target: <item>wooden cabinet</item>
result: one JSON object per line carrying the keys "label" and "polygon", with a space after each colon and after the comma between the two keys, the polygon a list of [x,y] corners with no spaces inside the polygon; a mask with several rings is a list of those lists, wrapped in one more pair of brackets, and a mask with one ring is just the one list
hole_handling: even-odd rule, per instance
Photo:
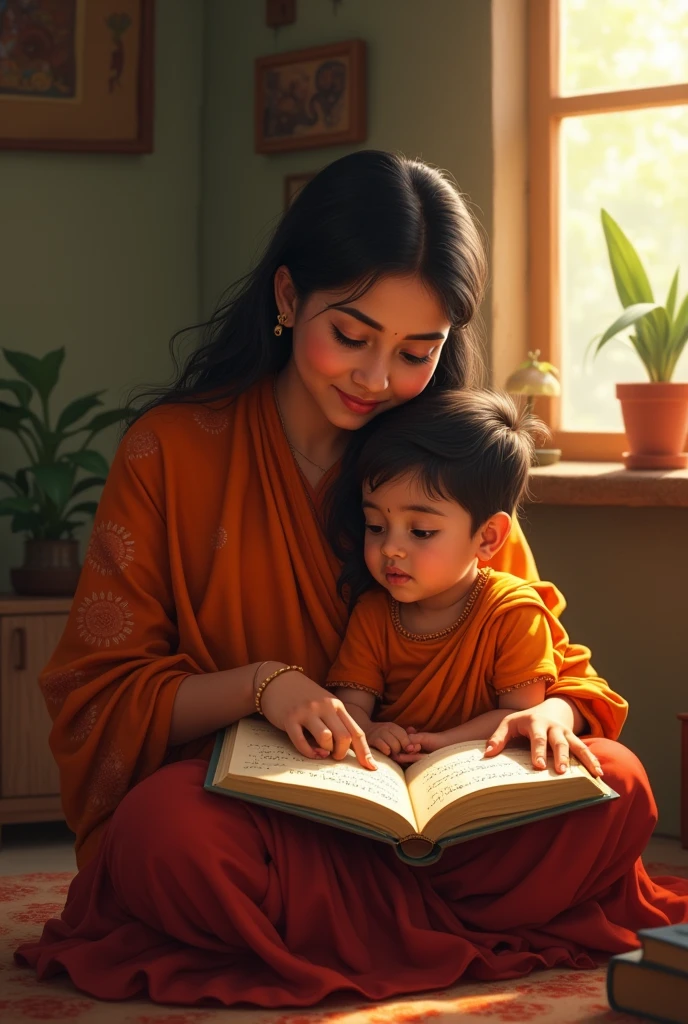
{"label": "wooden cabinet", "polygon": [[680,713],[678,717],[681,722],[681,843],[684,849],[688,849],[688,712],[684,713]]}
{"label": "wooden cabinet", "polygon": [[59,790],[59,774],[48,743],[51,721],[38,685],[38,675],[47,663],[63,632],[71,603],[70,598],[38,598],[0,597],[0,824],[63,819]]}

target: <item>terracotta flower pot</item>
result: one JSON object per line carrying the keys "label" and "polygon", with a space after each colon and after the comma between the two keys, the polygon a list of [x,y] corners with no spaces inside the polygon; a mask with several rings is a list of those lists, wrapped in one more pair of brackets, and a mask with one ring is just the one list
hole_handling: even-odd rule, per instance
{"label": "terracotta flower pot", "polygon": [[17,594],[37,596],[72,596],[76,590],[81,570],[79,562],[79,541],[72,539],[48,540],[26,539],[25,544],[25,555],[23,567],[11,569],[12,586]]}
{"label": "terracotta flower pot", "polygon": [[622,455],[627,469],[678,469],[688,467],[688,454],[685,450],[686,436],[688,432],[688,383],[676,383],[670,382],[653,383],[616,384],[616,394],[621,403],[626,435],[630,450]]}

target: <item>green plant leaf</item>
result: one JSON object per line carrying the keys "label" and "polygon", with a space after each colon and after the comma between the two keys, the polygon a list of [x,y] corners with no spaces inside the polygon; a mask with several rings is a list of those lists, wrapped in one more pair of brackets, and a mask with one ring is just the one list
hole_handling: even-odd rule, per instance
{"label": "green plant leaf", "polygon": [[673,349],[680,343],[680,339],[683,338],[688,330],[688,292],[682,302],[674,319],[671,330],[669,345]]}
{"label": "green plant leaf", "polygon": [[103,404],[99,396],[105,393],[104,391],[99,391],[74,400],[64,408],[57,421],[56,430],[58,434],[74,423],[96,406]]}
{"label": "green plant leaf", "polygon": [[34,387],[42,399],[46,402],[57,381],[62,363],[65,355],[64,347],[48,353],[41,359],[27,353],[3,349],[6,360],[21,377]]}
{"label": "green plant leaf", "polygon": [[98,476],[107,476],[109,470],[109,466],[107,461],[98,451],[86,449],[87,450],[70,453],[66,453],[64,457],[74,465]]}
{"label": "green plant leaf", "polygon": [[636,331],[629,336],[629,341],[636,351],[647,372],[650,381],[656,380],[656,372],[653,361],[653,357],[651,349],[647,341],[647,333],[642,331],[643,322],[639,321],[636,325]]}
{"label": "green plant leaf", "polygon": [[75,471],[71,465],[65,462],[58,462],[51,465],[40,465],[33,467],[33,473],[40,488],[50,499],[59,511],[71,498]]}
{"label": "green plant leaf", "polygon": [[0,401],[0,429],[6,429],[17,433],[21,422],[28,417],[28,412],[20,406],[13,405]]}
{"label": "green plant leaf", "polygon": [[79,431],[87,431],[95,434],[109,426],[128,418],[130,412],[126,409],[114,409],[97,414],[89,423],[84,426],[79,428]]}
{"label": "green plant leaf", "polygon": [[30,532],[35,536],[40,532],[43,524],[42,517],[39,512],[24,512],[15,514],[11,522],[11,533]]}
{"label": "green plant leaf", "polygon": [[665,379],[670,380],[672,377],[679,359],[688,341],[688,293],[680,306],[671,328],[668,346],[667,375]]}
{"label": "green plant leaf", "polygon": [[660,308],[656,303],[643,302],[634,304],[626,308],[623,312],[604,333],[600,339],[595,350],[595,355],[613,337],[621,331],[629,327],[646,316],[655,309]]}
{"label": "green plant leaf", "polygon": [[40,368],[41,360],[34,356],[23,352],[3,349],[3,353],[7,361],[14,370],[25,380],[38,390],[38,382],[40,378]]}
{"label": "green plant leaf", "polygon": [[666,311],[670,322],[673,321],[678,286],[679,274],[679,269],[678,267],[672,280],[665,305]]}
{"label": "green plant leaf", "polygon": [[58,380],[61,367],[65,357],[65,349],[63,347],[46,354],[41,361],[42,387],[38,388],[40,396],[45,400],[47,400]]}
{"label": "green plant leaf", "polygon": [[15,475],[15,480],[22,493],[29,495],[29,486],[28,473],[27,469],[19,469]]}
{"label": "green plant leaf", "polygon": [[635,334],[631,336],[631,342],[646,368],[651,382],[659,379],[660,369],[663,357],[663,351],[661,341],[658,337],[657,326],[653,318],[657,311],[653,310],[647,317],[636,322],[635,329]]}
{"label": "green plant leaf", "polygon": [[10,487],[14,494],[21,495],[21,490],[16,480],[9,474],[4,472],[0,472],[0,482],[5,483],[9,487]]}
{"label": "green plant leaf", "polygon": [[29,385],[23,381],[7,379],[0,379],[0,390],[8,390],[14,393],[21,405],[28,406],[33,395],[33,390]]}
{"label": "green plant leaf", "polygon": [[69,508],[65,514],[67,517],[71,517],[75,512],[83,512],[94,517],[98,508],[98,502],[92,501],[90,502],[83,502]]}
{"label": "green plant leaf", "polygon": [[72,498],[88,489],[95,486],[101,486],[105,484],[105,477],[86,477],[76,482],[72,490]]}
{"label": "green plant leaf", "polygon": [[650,284],[637,252],[623,231],[606,210],[601,209],[601,218],[612,271],[618,295],[624,307],[645,302],[655,302]]}
{"label": "green plant leaf", "polygon": [[[659,381],[667,381],[667,363],[670,356],[670,349],[669,344],[671,325],[665,308],[660,305],[648,315],[642,323],[647,326],[650,337],[650,344],[652,352],[652,361],[655,372],[654,380]],[[641,327],[640,322],[635,327]]]}
{"label": "green plant leaf", "polygon": [[0,515],[9,515],[17,513],[26,513],[35,510],[35,503],[33,499],[23,496],[12,496],[0,500]]}

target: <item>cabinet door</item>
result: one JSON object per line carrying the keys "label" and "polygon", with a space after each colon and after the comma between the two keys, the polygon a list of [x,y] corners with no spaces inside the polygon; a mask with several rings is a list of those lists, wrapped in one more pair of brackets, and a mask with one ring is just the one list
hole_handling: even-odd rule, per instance
{"label": "cabinet door", "polygon": [[48,744],[51,721],[38,685],[38,675],[50,658],[66,625],[67,614],[35,614],[29,615],[3,616],[0,620],[0,727],[1,763],[0,790],[2,797],[17,797],[60,794],[59,773]]}

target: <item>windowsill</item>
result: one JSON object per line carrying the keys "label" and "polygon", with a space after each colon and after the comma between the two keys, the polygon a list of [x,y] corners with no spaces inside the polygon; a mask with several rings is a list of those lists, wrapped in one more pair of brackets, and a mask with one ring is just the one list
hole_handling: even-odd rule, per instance
{"label": "windowsill", "polygon": [[688,470],[661,470],[636,471],[626,470],[622,463],[563,461],[550,466],[535,467],[531,470],[529,483],[532,503],[555,505],[655,507],[688,507]]}

